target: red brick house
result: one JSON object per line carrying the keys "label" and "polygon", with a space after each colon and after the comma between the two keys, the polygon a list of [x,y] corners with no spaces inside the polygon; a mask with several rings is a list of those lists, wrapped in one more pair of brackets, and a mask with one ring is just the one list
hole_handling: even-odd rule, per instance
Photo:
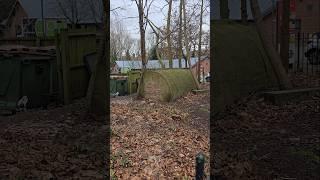
{"label": "red brick house", "polygon": [[[201,76],[204,75],[204,77],[208,75],[209,75],[210,71],[210,59],[209,57],[205,57],[205,58],[200,60],[200,68],[200,72]],[[192,70],[193,74],[197,74],[198,63],[199,63],[198,61],[197,63],[196,63],[192,66]]]}
{"label": "red brick house", "polygon": [[[300,32],[305,33],[309,33],[311,34],[316,32],[320,32],[320,0],[291,0],[290,11],[291,11],[290,20],[291,18],[290,25],[290,32],[293,33]],[[282,1],[279,1],[275,6],[275,7],[264,13],[264,19],[265,29],[267,30],[269,38],[273,40],[272,41],[275,45],[279,40],[280,32],[281,16],[281,11]]]}

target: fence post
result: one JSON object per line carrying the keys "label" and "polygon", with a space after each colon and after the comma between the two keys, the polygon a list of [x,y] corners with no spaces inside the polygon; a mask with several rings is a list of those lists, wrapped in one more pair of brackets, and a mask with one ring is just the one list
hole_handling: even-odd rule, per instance
{"label": "fence post", "polygon": [[60,47],[61,58],[62,72],[63,90],[64,104],[70,104],[71,100],[70,98],[69,77],[69,55],[70,51],[69,53],[68,35],[68,31],[66,30],[65,30],[61,32],[60,37]]}
{"label": "fence post", "polygon": [[300,30],[297,35],[297,40],[298,38],[297,45],[297,71],[301,70],[300,69],[300,39],[301,41]]}
{"label": "fence post", "polygon": [[203,180],[205,176],[204,172],[204,168],[205,158],[203,154],[202,153],[198,153],[200,154],[197,154],[196,159],[196,180]]}

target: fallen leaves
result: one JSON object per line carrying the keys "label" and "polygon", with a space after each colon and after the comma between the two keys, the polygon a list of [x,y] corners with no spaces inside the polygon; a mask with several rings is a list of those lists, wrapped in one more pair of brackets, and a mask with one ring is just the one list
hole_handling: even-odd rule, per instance
{"label": "fallen leaves", "polygon": [[[188,94],[187,98],[183,98],[179,101],[180,105],[173,103],[161,103],[148,100],[140,101],[131,101],[128,103],[120,103],[112,102],[111,128],[120,136],[113,136],[111,140],[112,147],[112,153],[115,159],[111,162],[115,177],[121,179],[157,179],[155,178],[166,179],[187,177],[192,178],[195,174],[195,157],[200,151],[206,153],[209,157],[209,139],[208,126],[206,131],[199,131],[189,122],[193,121],[193,115],[190,111],[191,105],[198,106],[193,99],[200,97],[192,94]],[[122,151],[131,163],[131,167],[125,166],[121,163],[121,157],[117,156]],[[209,121],[209,112],[207,115],[205,121]],[[208,162],[206,166],[208,174]]]}
{"label": "fallen leaves", "polygon": [[229,109],[223,116],[217,117],[213,123],[213,135],[212,140],[214,144],[214,169],[213,173],[221,178],[231,179],[272,179],[289,175],[298,179],[316,179],[320,176],[317,170],[319,164],[310,163],[306,158],[302,155],[290,154],[290,148],[297,148],[302,149],[307,152],[306,154],[313,154],[310,152],[320,152],[315,149],[320,141],[319,122],[320,114],[317,110],[320,104],[320,97],[316,95],[308,98],[301,102],[290,103],[279,106],[265,103],[261,98],[254,96]]}
{"label": "fallen leaves", "polygon": [[67,178],[81,179],[85,178],[90,179],[103,179],[102,167],[105,167],[105,156],[107,145],[104,141],[107,133],[107,128],[103,122],[92,121],[86,117],[85,104],[82,100],[71,105],[47,110],[34,110],[24,113],[19,113],[14,116],[0,117],[0,179],[69,179]]}

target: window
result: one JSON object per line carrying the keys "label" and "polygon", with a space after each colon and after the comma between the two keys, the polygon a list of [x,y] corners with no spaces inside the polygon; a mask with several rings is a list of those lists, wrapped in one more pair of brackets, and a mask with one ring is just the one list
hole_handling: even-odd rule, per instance
{"label": "window", "polygon": [[16,31],[16,37],[21,37],[22,35],[22,29],[21,25],[16,25],[15,29]]}
{"label": "window", "polygon": [[34,19],[29,18],[31,19],[26,18],[24,19],[23,20],[23,31],[26,37],[27,36],[35,36],[36,32],[35,31],[36,19],[32,18]]}

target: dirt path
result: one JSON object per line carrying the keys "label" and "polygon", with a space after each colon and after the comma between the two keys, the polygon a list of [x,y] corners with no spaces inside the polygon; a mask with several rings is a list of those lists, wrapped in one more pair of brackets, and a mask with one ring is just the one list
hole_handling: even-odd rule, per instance
{"label": "dirt path", "polygon": [[86,117],[84,102],[78,102],[72,105],[54,109],[20,113],[14,116],[0,117],[0,179],[60,179],[69,179],[73,178],[77,179],[103,179],[103,172],[101,171],[105,166],[104,161],[106,150],[105,140],[107,128],[102,122],[98,122]]}
{"label": "dirt path", "polygon": [[[209,127],[204,123],[209,121],[209,92],[201,95],[196,95],[190,94],[172,103],[161,103],[147,100],[143,101],[131,100],[125,101],[122,99],[118,101],[112,101],[112,114],[111,118],[112,126],[112,166],[114,178],[123,179],[140,179],[145,178],[150,179],[161,178],[159,179],[188,178],[192,178],[195,174],[195,158],[198,152],[202,152],[209,157]],[[199,113],[199,108],[206,109],[200,113],[201,117],[197,119],[195,118]],[[208,162],[206,166],[208,173]]]}

